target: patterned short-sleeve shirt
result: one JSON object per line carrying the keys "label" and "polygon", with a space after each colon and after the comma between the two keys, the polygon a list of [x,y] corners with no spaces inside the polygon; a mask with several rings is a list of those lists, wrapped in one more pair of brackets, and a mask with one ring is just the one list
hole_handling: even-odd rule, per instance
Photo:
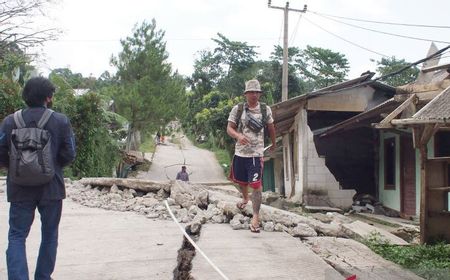
{"label": "patterned short-sleeve shirt", "polygon": [[[238,109],[238,105],[234,106],[229,114],[228,121],[232,122],[241,127],[241,133],[249,139],[250,143],[246,145],[243,145],[236,141],[235,148],[235,155],[242,157],[262,157],[264,152],[264,129],[256,133],[249,129],[246,125],[245,118],[246,120],[246,114],[249,113],[259,120],[262,120],[262,115],[259,102],[256,107],[252,108],[248,108],[248,111],[244,109],[241,116],[240,120],[240,124],[236,124],[236,119]],[[268,105],[267,108],[267,124],[273,123],[272,111]]]}

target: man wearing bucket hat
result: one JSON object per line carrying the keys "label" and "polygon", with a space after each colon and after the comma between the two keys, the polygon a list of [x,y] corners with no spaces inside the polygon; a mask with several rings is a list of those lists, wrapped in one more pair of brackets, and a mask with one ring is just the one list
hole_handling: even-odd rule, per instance
{"label": "man wearing bucket hat", "polygon": [[263,103],[258,102],[262,93],[259,81],[255,79],[246,81],[244,94],[246,101],[244,104],[239,104],[234,106],[229,115],[227,127],[227,132],[230,137],[236,139],[235,150],[230,175],[230,179],[239,185],[243,198],[243,200],[236,205],[240,209],[244,209],[249,201],[248,189],[249,185],[253,190],[251,197],[253,209],[253,217],[249,227],[251,231],[257,233],[260,231],[259,224],[259,213],[261,205],[262,195],[262,179],[264,144],[264,128],[266,124],[272,144],[269,151],[273,152],[276,146],[275,139],[275,131],[272,114],[270,107]]}

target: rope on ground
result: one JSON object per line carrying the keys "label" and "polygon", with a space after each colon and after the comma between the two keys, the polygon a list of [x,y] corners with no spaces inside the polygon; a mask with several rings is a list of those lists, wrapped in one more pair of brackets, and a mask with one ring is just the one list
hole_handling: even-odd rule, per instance
{"label": "rope on ground", "polygon": [[223,274],[223,272],[209,259],[206,255],[196,244],[186,232],[184,228],[181,226],[172,212],[168,204],[167,200],[164,201],[164,202],[169,213],[172,218],[188,241],[192,244],[197,251],[201,253],[201,254],[212,267],[221,275],[223,279],[229,280],[229,278]]}

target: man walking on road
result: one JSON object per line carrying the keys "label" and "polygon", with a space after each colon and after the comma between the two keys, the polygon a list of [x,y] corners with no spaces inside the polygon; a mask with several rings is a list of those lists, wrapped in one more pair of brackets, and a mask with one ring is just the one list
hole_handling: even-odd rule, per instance
{"label": "man walking on road", "polygon": [[[8,279],[22,280],[29,279],[25,243],[34,219],[35,209],[39,211],[41,219],[41,241],[34,278],[36,280],[50,280],[55,267],[58,242],[58,231],[62,209],[62,199],[66,197],[63,173],[63,167],[71,163],[75,158],[75,140],[69,119],[65,115],[46,109],[52,102],[55,87],[48,79],[37,77],[29,80],[22,91],[22,98],[29,107],[6,117],[0,125],[0,167],[8,167],[7,186],[7,198],[10,203],[9,219],[8,247],[6,252]],[[39,140],[35,146],[29,139]],[[33,167],[29,162],[35,162]]]}
{"label": "man walking on road", "polygon": [[250,80],[245,83],[245,88],[244,95],[247,102],[234,106],[229,115],[227,127],[227,134],[236,140],[235,151],[231,168],[230,179],[239,184],[243,198],[243,200],[236,205],[240,209],[244,209],[249,200],[248,189],[249,185],[253,190],[251,198],[253,209],[253,217],[250,226],[251,231],[256,233],[260,231],[259,224],[259,213],[261,205],[262,195],[262,179],[264,144],[264,131],[266,124],[272,144],[269,151],[273,152],[276,146],[274,122],[270,107],[263,103],[258,102],[262,93],[259,80]]}

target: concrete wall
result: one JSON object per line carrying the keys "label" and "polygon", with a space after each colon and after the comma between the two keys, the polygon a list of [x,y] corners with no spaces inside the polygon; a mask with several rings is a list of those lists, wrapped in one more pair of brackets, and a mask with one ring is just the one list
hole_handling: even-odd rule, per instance
{"label": "concrete wall", "polygon": [[351,206],[353,202],[353,196],[355,195],[356,191],[352,189],[345,190],[341,189],[339,183],[326,166],[324,158],[319,157],[314,143],[313,134],[308,125],[306,130],[307,136],[308,153],[306,163],[307,161],[307,193],[316,193],[320,194],[322,192],[326,193],[328,199],[332,206],[347,208]]}

